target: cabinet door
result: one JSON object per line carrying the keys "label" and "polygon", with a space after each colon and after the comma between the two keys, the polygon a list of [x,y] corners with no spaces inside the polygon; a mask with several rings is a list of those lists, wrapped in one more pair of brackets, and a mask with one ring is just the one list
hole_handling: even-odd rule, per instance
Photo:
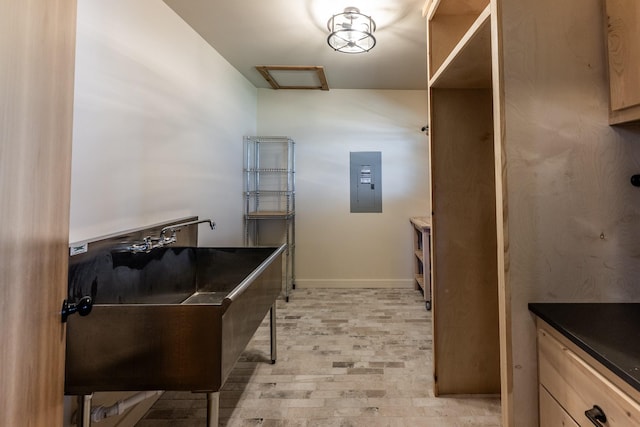
{"label": "cabinet door", "polygon": [[606,0],[608,58],[610,89],[610,124],[640,120],[640,5],[637,0]]}
{"label": "cabinet door", "polygon": [[565,427],[580,427],[560,405],[546,390],[543,386],[539,386],[539,395],[540,427],[564,426]]}

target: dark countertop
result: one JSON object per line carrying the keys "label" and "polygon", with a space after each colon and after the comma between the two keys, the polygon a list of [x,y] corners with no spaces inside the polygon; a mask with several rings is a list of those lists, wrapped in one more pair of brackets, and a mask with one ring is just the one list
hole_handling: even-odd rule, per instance
{"label": "dark countertop", "polygon": [[640,303],[529,303],[529,310],[546,322],[637,390],[640,391]]}

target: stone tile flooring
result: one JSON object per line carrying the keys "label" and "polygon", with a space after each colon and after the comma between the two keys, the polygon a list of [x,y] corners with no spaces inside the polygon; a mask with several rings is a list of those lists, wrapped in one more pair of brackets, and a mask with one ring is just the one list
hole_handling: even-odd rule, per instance
{"label": "stone tile flooring", "polygon": [[[270,365],[268,315],[238,362],[220,393],[220,426],[352,427],[401,426],[405,427],[500,426],[500,402],[498,397],[433,397],[431,314],[425,310],[421,294],[411,289],[299,289],[292,292],[289,303],[279,300],[277,304],[278,362]],[[206,400],[204,396],[187,392],[166,392],[135,427],[194,427],[206,425]]]}

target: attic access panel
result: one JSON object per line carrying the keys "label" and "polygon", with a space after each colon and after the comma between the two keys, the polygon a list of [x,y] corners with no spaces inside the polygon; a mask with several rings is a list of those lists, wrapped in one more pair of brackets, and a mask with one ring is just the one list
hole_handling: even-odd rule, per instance
{"label": "attic access panel", "polygon": [[269,83],[273,89],[291,89],[314,90],[321,90],[328,91],[329,89],[326,77],[324,71],[324,67],[320,66],[256,66],[256,68],[265,79]]}

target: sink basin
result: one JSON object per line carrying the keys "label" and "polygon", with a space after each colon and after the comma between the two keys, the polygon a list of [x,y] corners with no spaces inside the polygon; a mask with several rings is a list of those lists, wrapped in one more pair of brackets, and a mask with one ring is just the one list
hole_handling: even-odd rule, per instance
{"label": "sink basin", "polygon": [[65,394],[84,395],[99,391],[179,390],[206,392],[215,392],[219,390],[240,355],[281,292],[282,284],[282,255],[287,246],[278,247],[236,248],[169,247],[154,249],[148,253],[133,253],[115,247],[70,262],[69,279],[69,298],[76,299],[89,294],[93,300],[92,312],[84,318],[76,315],[68,317],[65,377]]}

